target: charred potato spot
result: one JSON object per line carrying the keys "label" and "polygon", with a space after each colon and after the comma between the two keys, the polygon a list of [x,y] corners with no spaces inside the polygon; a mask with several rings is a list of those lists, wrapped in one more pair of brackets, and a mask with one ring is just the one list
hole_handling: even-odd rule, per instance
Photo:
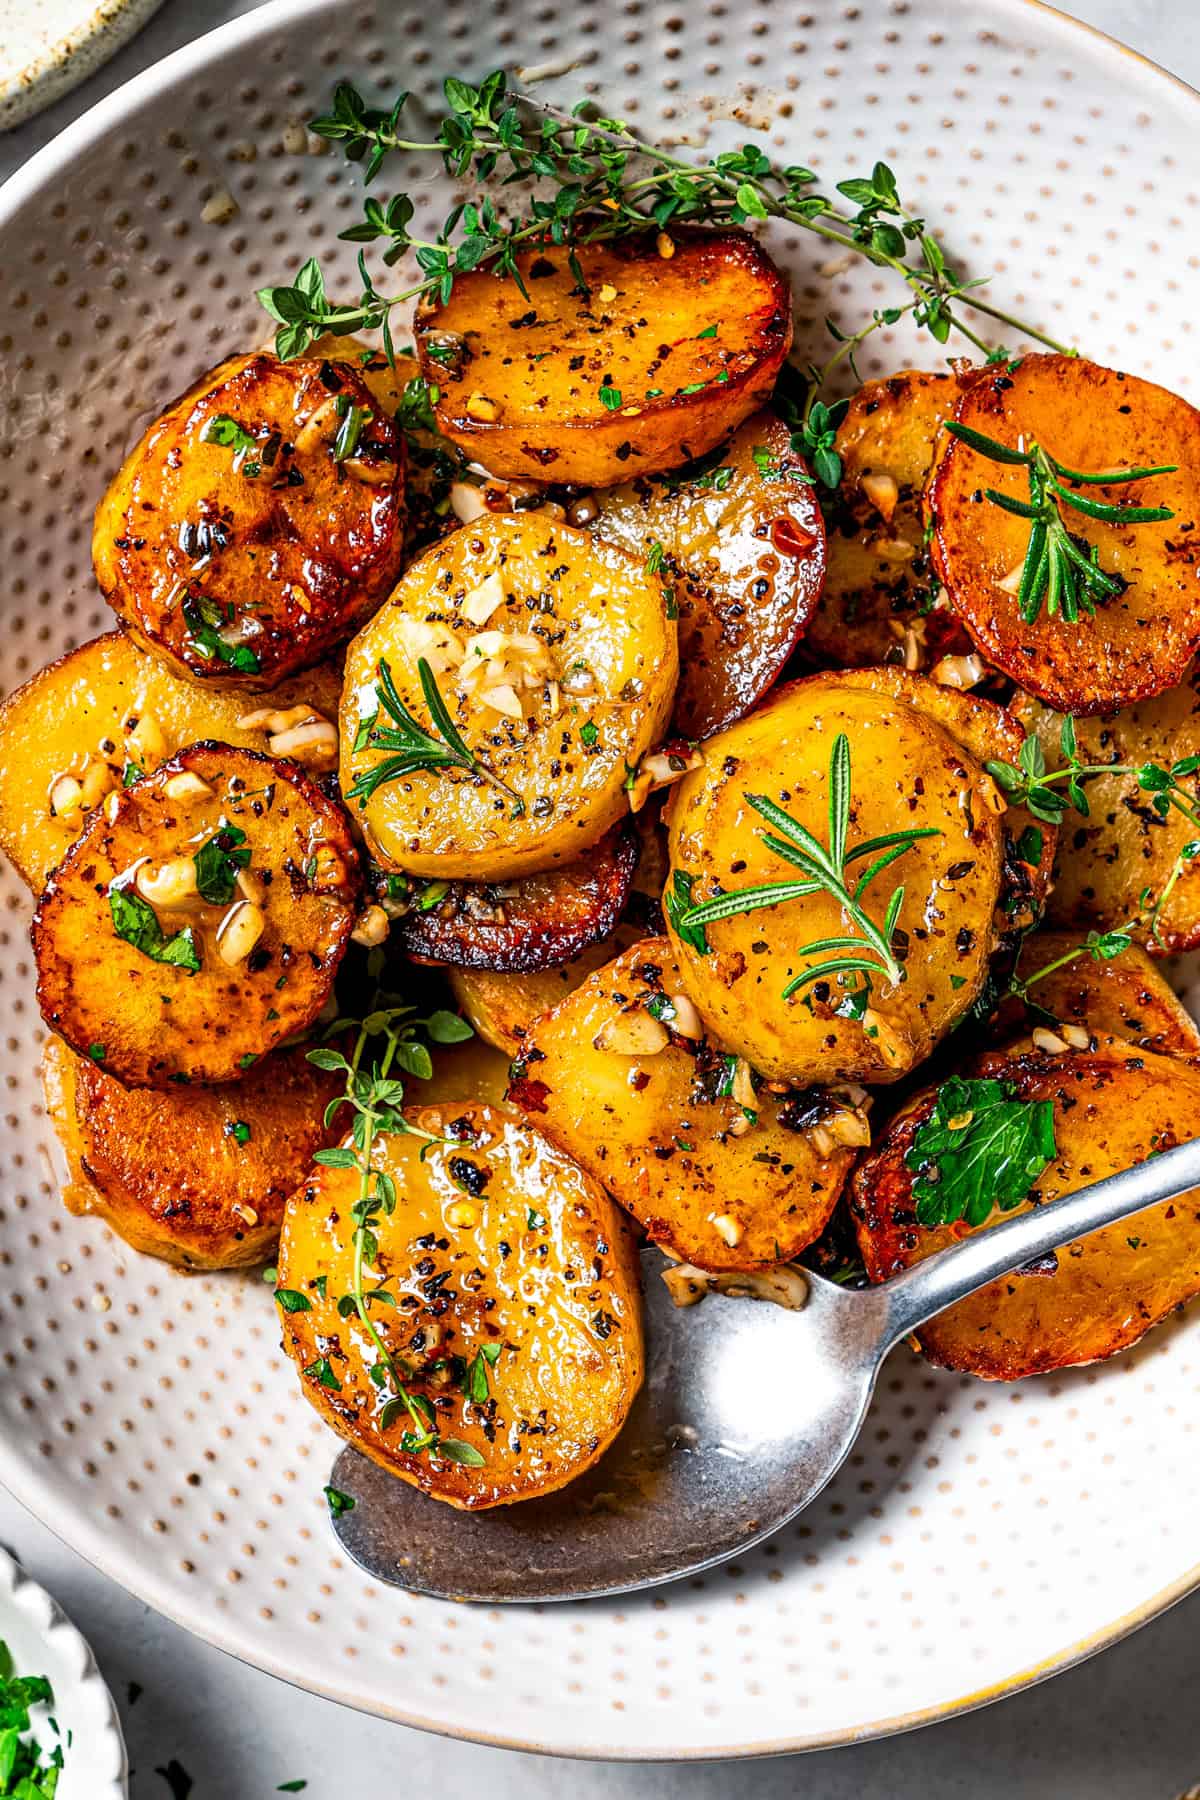
{"label": "charred potato spot", "polygon": [[[636,1257],[617,1208],[587,1176],[533,1129],[501,1110],[482,1104],[418,1108],[407,1115],[412,1125],[440,1141],[431,1145],[412,1135],[392,1135],[378,1142],[377,1157],[395,1182],[400,1203],[377,1224],[378,1252],[368,1278],[391,1293],[396,1303],[372,1314],[389,1353],[413,1371],[408,1384],[435,1412],[439,1437],[469,1444],[484,1460],[477,1467],[403,1449],[407,1417],[384,1423],[388,1392],[369,1377],[378,1353],[354,1320],[341,1317],[337,1302],[351,1290],[356,1172],[318,1168],[288,1204],[280,1251],[280,1284],[307,1295],[311,1310],[282,1314],[284,1347],[297,1363],[306,1395],[336,1431],[392,1473],[455,1506],[478,1510],[554,1491],[593,1465],[617,1434],[642,1381],[643,1352]],[[466,1370],[478,1359],[486,1361],[487,1399],[469,1399],[464,1392]],[[327,1358],[329,1380],[316,1379],[313,1364]]]}
{"label": "charred potato spot", "polygon": [[467,969],[530,974],[564,964],[613,931],[628,899],[637,860],[638,840],[632,824],[623,824],[593,846],[584,860],[506,883],[453,883],[430,905],[419,892],[393,930],[401,948],[413,959]]}
{"label": "charred potato spot", "polygon": [[404,448],[402,438],[350,363],[307,359],[283,363],[264,352],[227,361],[164,413],[133,450],[97,508],[92,552],[99,586],[121,621],[147,649],[187,675],[213,685],[268,688],[318,660],[353,631],[385,595],[400,569],[404,521]]}
{"label": "charred potato spot", "polygon": [[[1066,1246],[1051,1258],[1002,1278],[930,1321],[918,1332],[921,1349],[932,1362],[989,1379],[1011,1380],[1102,1359],[1127,1348],[1173,1309],[1200,1292],[1200,1192],[1196,1191]],[[1012,1082],[1021,1100],[1052,1100],[1057,1155],[1038,1180],[1025,1206],[1047,1203],[1200,1133],[1200,1071],[1187,1064],[1111,1042],[1095,1054],[985,1056],[970,1073]],[[879,1282],[968,1234],[965,1226],[926,1228],[917,1225],[905,1156],[937,1096],[933,1089],[915,1099],[855,1172],[851,1203],[869,1278]],[[993,1213],[983,1230],[1014,1214]]]}
{"label": "charred potato spot", "polygon": [[[625,552],[543,515],[493,515],[465,528],[411,567],[390,599],[348,649],[342,713],[342,788],[380,865],[435,879],[504,879],[536,873],[576,859],[627,813],[626,778],[666,728],[677,674],[676,629],[667,614],[661,581]],[[472,753],[511,793],[464,769],[416,769],[362,794],[361,783],[386,766],[389,752],[370,735],[390,723],[379,692],[385,662],[403,706],[424,725],[430,720],[417,666],[427,662],[456,728]]]}
{"label": "charred potato spot", "polygon": [[590,975],[647,934],[633,920],[621,922],[610,935],[594,943],[563,965],[530,973],[459,969],[451,971],[450,982],[456,1001],[478,1035],[511,1057],[519,1055],[535,1022],[577,988]]}
{"label": "charred potato spot", "polygon": [[708,956],[670,933],[685,986],[713,1035],[769,1077],[795,1082],[893,1081],[920,1061],[979,995],[996,938],[995,913],[1002,886],[1003,842],[995,785],[942,724],[916,709],[830,674],[791,684],[743,722],[704,744],[704,766],[673,790],[668,807],[671,863],[668,897],[679,872],[697,904],[720,893],[793,878],[796,872],[765,845],[763,822],[746,795],[767,796],[826,843],[829,829],[829,758],[837,735],[844,732],[851,746],[852,800],[848,846],[898,831],[928,828],[938,835],[917,840],[864,899],[867,914],[880,925],[893,885],[904,884],[905,896],[893,942],[906,977],[895,990],[876,977],[867,1012],[856,1018],[837,977],[819,981],[783,999],[787,984],[828,957],[803,947],[854,930],[837,901],[825,890],[777,906],[727,918],[707,927]]}
{"label": "charred potato spot", "polygon": [[643,940],[592,975],[532,1027],[515,1068],[512,1098],[634,1216],[650,1236],[687,1262],[710,1270],[748,1270],[790,1259],[817,1237],[831,1214],[853,1159],[853,1147],[869,1140],[866,1117],[854,1098],[754,1081],[747,1066],[705,1036],[667,940]]}
{"label": "charred potato spot", "polygon": [[[1054,885],[1046,911],[1055,924],[1103,929],[1124,925],[1145,911],[1142,898],[1148,888],[1151,898],[1162,893],[1178,857],[1197,834],[1185,817],[1174,809],[1162,817],[1134,775],[1090,777],[1085,785],[1089,811],[1086,816],[1071,808],[1062,817]],[[1087,764],[1111,763],[1135,767],[1152,762],[1169,769],[1178,761],[1200,754],[1200,676],[1193,666],[1177,688],[1132,705],[1113,717],[1079,719],[1075,725],[1078,754]],[[1153,956],[1176,954],[1200,945],[1200,863],[1186,859],[1159,917],[1157,938],[1146,921],[1132,930]],[[1034,699],[1019,695],[1013,708],[1027,730],[1037,734],[1050,770],[1062,767],[1061,716]]]}
{"label": "charred potato spot", "polygon": [[[184,745],[210,738],[245,749],[270,749],[272,735],[258,718],[263,698],[244,689],[215,690],[179,677],[121,633],[112,632],[77,648],[38,673],[0,706],[0,846],[29,887],[39,890],[83,827],[91,808],[142,774],[150,772]],[[270,708],[322,721],[335,740],[333,758],[292,742],[290,749],[317,772],[336,764],[336,731],[341,679],[336,666],[325,662],[285,682],[271,694]],[[65,787],[68,804],[59,806]]]}
{"label": "charred potato spot", "polygon": [[423,373],[439,390],[436,412],[440,430],[495,475],[600,487],[687,463],[711,450],[768,398],[791,341],[792,321],[787,282],[762,249],[744,231],[681,229],[671,233],[673,255],[663,257],[653,236],[575,247],[587,291],[581,294],[566,249],[548,245],[515,258],[529,298],[522,297],[512,281],[481,269],[459,277],[447,302],[419,315],[415,335]]}
{"label": "charred potato spot", "polygon": [[776,679],[813,614],[825,570],[824,528],[805,463],[791,451],[791,434],[776,415],[765,409],[750,419],[695,470],[659,478],[644,475],[595,496],[599,511],[596,532],[643,558],[652,558],[673,594],[679,620],[680,678],[672,728],[686,739],[704,739],[747,714]]}
{"label": "charred potato spot", "polygon": [[50,1037],[43,1057],[43,1084],[48,1107],[66,1152],[71,1179],[62,1196],[70,1212],[97,1214],[134,1249],[192,1271],[244,1267],[267,1260],[277,1240],[287,1198],[303,1178],[314,1152],[336,1140],[337,1130],[324,1126],[323,1111],[341,1084],[308,1063],[303,1049],[281,1052],[234,1083],[208,1089],[175,1086],[168,1091],[124,1088],[90,1057],[78,1057],[59,1037]]}
{"label": "charred potato spot", "polygon": [[[1098,960],[1089,954],[1078,954],[1080,940],[1077,934],[1046,932],[1035,933],[1023,941],[1016,972],[1022,981],[1031,981],[1026,1000],[1008,995],[990,1025],[991,1035],[1000,1040],[1041,1025],[1073,1049],[1087,1048],[1110,1036],[1167,1056],[1200,1057],[1200,1030],[1144,949],[1133,944],[1113,958]],[[1060,967],[1053,966],[1069,956],[1071,960]],[[1032,981],[1044,968],[1048,973]]]}
{"label": "charred potato spot", "polygon": [[987,488],[1028,503],[1028,477],[1025,468],[995,463],[958,439],[948,442],[929,488],[936,563],[950,602],[983,654],[1023,688],[1055,708],[1078,715],[1108,713],[1160,692],[1182,679],[1200,641],[1200,417],[1183,399],[1145,381],[1075,358],[1031,354],[1012,367],[977,379],[965,389],[957,410],[958,422],[1004,444],[1040,442],[1061,464],[1085,472],[1176,463],[1178,471],[1130,484],[1089,486],[1086,495],[1103,504],[1172,508],[1171,520],[1128,525],[1100,522],[1065,508],[1064,521],[1085,547],[1095,546],[1102,569],[1126,582],[1123,591],[1072,624],[1044,609],[1031,624],[1020,619],[1015,586],[1031,535],[1029,521],[1006,512],[985,497]]}
{"label": "charred potato spot", "polygon": [[210,742],[191,746],[118,796],[114,808],[94,814],[43,892],[32,926],[40,1005],[46,1021],[82,1054],[101,1045],[105,1071],[129,1086],[162,1088],[176,1082],[217,1083],[235,1080],[260,1057],[312,1023],[328,999],[355,918],[360,881],[357,855],[344,814],[295,765]]}
{"label": "charred potato spot", "polygon": [[911,669],[929,669],[943,653],[968,651],[970,642],[941,592],[928,555],[923,493],[939,447],[943,420],[952,415],[969,376],[903,371],[859,387],[837,432],[836,447],[844,468],[838,490],[826,497],[827,567],[824,589],[805,638],[804,651],[818,662],[855,668],[897,662]]}

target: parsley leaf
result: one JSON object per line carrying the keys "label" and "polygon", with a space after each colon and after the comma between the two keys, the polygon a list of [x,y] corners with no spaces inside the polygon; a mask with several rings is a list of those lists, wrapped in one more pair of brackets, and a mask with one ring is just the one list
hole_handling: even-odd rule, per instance
{"label": "parsley leaf", "polygon": [[166,938],[153,907],[130,886],[113,886],[109,890],[110,913],[116,935],[156,962],[183,968],[192,973],[199,972],[201,965],[194,930],[189,926]]}
{"label": "parsley leaf", "polygon": [[964,1080],[955,1076],[941,1085],[932,1115],[919,1127],[905,1159],[906,1167],[918,1175],[912,1189],[918,1223],[927,1228],[964,1220],[971,1228],[985,1223],[995,1207],[1007,1212],[1027,1198],[1032,1184],[1056,1154],[1052,1101],[1021,1101],[1013,1084],[993,1079]]}
{"label": "parsley leaf", "polygon": [[201,441],[233,449],[238,456],[257,448],[257,438],[230,415],[219,414],[207,421],[200,434]]}
{"label": "parsley leaf", "polygon": [[684,916],[693,908],[692,892],[695,876],[676,868],[673,878],[673,885],[664,893],[663,906],[668,922],[680,940],[701,955],[709,955],[710,948],[703,924],[683,924]]}
{"label": "parsley leaf", "polygon": [[238,673],[253,674],[261,672],[261,662],[256,653],[243,644],[230,644],[220,635],[218,627],[232,622],[233,606],[225,608],[204,596],[189,594],[183,601],[182,614],[191,642],[199,654],[207,659],[220,661]]}
{"label": "parsley leaf", "polygon": [[247,868],[251,860],[251,852],[246,843],[246,833],[238,827],[222,822],[220,829],[200,847],[193,859],[196,872],[197,889],[203,899],[215,905],[225,905],[234,898],[239,870]]}

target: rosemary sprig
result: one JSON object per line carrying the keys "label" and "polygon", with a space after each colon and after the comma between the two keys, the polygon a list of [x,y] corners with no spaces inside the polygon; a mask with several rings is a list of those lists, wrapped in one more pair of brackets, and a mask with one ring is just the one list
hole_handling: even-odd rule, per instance
{"label": "rosemary sprig", "polygon": [[352,242],[384,244],[383,261],[389,267],[411,249],[422,279],[397,294],[380,294],[359,255],[363,292],[356,306],[331,305],[318,264],[310,258],[291,285],[263,288],[258,296],[279,327],[275,343],[280,357],[300,355],[319,333],[381,328],[389,355],[391,310],[417,297],[448,298],[457,275],[484,266],[521,284],[516,257],[523,246],[544,242],[569,247],[683,223],[736,224],[775,219],[804,230],[901,278],[913,297],[906,311],[941,344],[957,331],[986,355],[987,347],[955,309],[968,290],[974,310],[1065,354],[1066,346],[979,297],[976,283],[960,283],[924,220],[906,209],[889,165],[877,161],[869,177],[851,177],[836,184],[837,201],[815,192],[816,174],[802,165],[776,163],[752,141],[707,161],[690,161],[642,138],[623,120],[594,116],[591,101],[565,113],[511,88],[502,69],[475,86],[452,77],[443,83],[447,110],[429,139],[401,137],[407,93],[385,110],[370,108],[352,84],[338,83],[330,113],[312,121],[313,132],[340,145],[370,183],[392,151],[436,156],[453,179],[487,184],[546,183],[553,191],[525,195],[523,212],[505,218],[489,195],[453,207],[433,240],[418,238],[410,229],[416,207],[408,194],[365,198],[362,220],[341,235]]}
{"label": "rosemary sprig", "polygon": [[[375,690],[381,708],[361,723],[353,746],[356,754],[369,747],[395,753],[357,775],[346,795],[364,805],[382,785],[420,770],[461,770],[487,783],[510,800],[514,820],[522,816],[525,809],[521,797],[472,752],[456,728],[427,659],[417,659],[418,677],[436,736],[425,730],[406,708],[395,687],[388,661],[382,657],[377,665],[378,677]],[[392,720],[392,725],[378,725],[380,709]]]}
{"label": "rosemary sprig", "polygon": [[1087,473],[1066,467],[1035,441],[1022,449],[999,442],[958,422],[946,421],[946,431],[990,461],[1027,469],[1029,498],[1027,502],[992,488],[985,489],[986,500],[1004,511],[1030,521],[1031,527],[1017,597],[1020,618],[1030,624],[1039,617],[1044,602],[1048,618],[1061,614],[1065,622],[1076,623],[1081,610],[1094,617],[1097,605],[1118,596],[1127,585],[1123,578],[1100,568],[1098,546],[1083,544],[1061,517],[1064,506],[1086,517],[1114,524],[1129,525],[1170,520],[1174,515],[1172,508],[1127,506],[1097,501],[1065,484],[1114,486],[1139,482],[1153,476],[1175,472],[1177,465],[1134,467]]}
{"label": "rosemary sprig", "polygon": [[[774,830],[760,834],[767,849],[799,870],[805,879],[763,884],[719,895],[698,905],[679,910],[675,928],[683,939],[708,954],[705,927],[719,920],[800,899],[821,891],[831,894],[855,928],[855,932],[814,940],[796,950],[797,957],[820,956],[825,959],[791,979],[781,993],[784,1000],[815,982],[856,972],[866,975],[865,992],[870,990],[871,976],[881,976],[894,988],[906,978],[903,965],[894,952],[894,936],[906,889],[901,884],[892,891],[880,927],[865,910],[864,897],[871,883],[919,840],[942,835],[938,828],[918,828],[879,835],[846,849],[851,809],[851,751],[846,733],[837,734],[829,762],[829,822],[828,845],[768,797],[747,793],[744,798]],[[875,858],[852,886],[846,873],[852,864]]]}

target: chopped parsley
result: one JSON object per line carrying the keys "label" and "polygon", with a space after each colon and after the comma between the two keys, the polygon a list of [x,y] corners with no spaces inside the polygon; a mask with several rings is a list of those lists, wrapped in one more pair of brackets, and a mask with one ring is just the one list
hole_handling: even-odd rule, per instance
{"label": "chopped parsley", "polygon": [[[339,1517],[355,1508],[356,1502],[353,1497],[331,1486],[326,1486],[323,1491],[332,1516]],[[293,1788],[282,1788],[278,1791],[297,1791]]]}
{"label": "chopped parsley", "polygon": [[194,930],[190,925],[168,937],[164,933],[154,909],[131,885],[110,885],[108,896],[113,926],[116,935],[153,961],[182,968],[193,974],[200,970],[201,964]]}
{"label": "chopped parsley", "polygon": [[9,1646],[0,1639],[0,1795],[13,1796],[15,1800],[54,1800],[64,1759],[60,1745],[48,1752],[26,1735],[31,1729],[30,1709],[36,1706],[54,1704],[54,1698],[50,1682],[43,1676],[16,1676]]}
{"label": "chopped parsley", "polygon": [[1022,1101],[1011,1083],[993,1079],[968,1080],[954,1077],[941,1084],[931,1116],[921,1124],[905,1157],[906,1167],[917,1175],[912,1189],[918,1223],[927,1228],[963,1220],[973,1228],[983,1224],[995,1208],[1008,1212],[1027,1198],[1032,1185],[1056,1154],[1053,1104],[1051,1100]]}
{"label": "chopped parsley", "polygon": [[192,645],[203,658],[222,662],[238,673],[252,674],[261,673],[261,659],[247,646],[230,644],[220,634],[220,628],[232,622],[235,613],[232,604],[225,607],[205,596],[191,593],[183,601],[182,616]]}
{"label": "chopped parsley", "polygon": [[223,821],[217,832],[203,843],[193,858],[198,892],[204,900],[216,905],[227,905],[234,897],[239,872],[249,866],[251,855],[244,830]]}
{"label": "chopped parsley", "polygon": [[252,1134],[251,1124],[243,1120],[236,1120],[225,1125],[224,1134],[232,1138],[240,1145],[244,1145],[250,1141]]}
{"label": "chopped parsley", "polygon": [[599,737],[599,729],[593,720],[589,719],[580,727],[580,741],[586,747],[591,748],[597,744]]}
{"label": "chopped parsley", "polygon": [[610,411],[615,411],[622,405],[622,393],[620,389],[610,385],[606,382],[599,387],[598,396],[603,406]]}
{"label": "chopped parsley", "polygon": [[257,448],[257,438],[230,415],[219,414],[207,421],[200,434],[201,441],[232,449],[235,453],[235,462]]}

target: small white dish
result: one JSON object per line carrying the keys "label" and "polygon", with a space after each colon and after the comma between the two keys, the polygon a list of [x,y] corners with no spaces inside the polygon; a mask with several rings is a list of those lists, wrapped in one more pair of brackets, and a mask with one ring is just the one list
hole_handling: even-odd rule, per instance
{"label": "small white dish", "polygon": [[0,130],[7,130],[45,108],[100,68],[156,11],[162,0],[0,0]]}
{"label": "small white dish", "polygon": [[[17,1675],[45,1675],[54,1691],[54,1708],[36,1708],[33,1720],[34,1734],[46,1749],[61,1741],[65,1757],[56,1800],[128,1800],[127,1758],[116,1706],[88,1645],[48,1593],[29,1577],[13,1558],[0,1549],[0,1638],[8,1645]],[[47,1718],[52,1713],[61,1734],[56,1738]]]}

